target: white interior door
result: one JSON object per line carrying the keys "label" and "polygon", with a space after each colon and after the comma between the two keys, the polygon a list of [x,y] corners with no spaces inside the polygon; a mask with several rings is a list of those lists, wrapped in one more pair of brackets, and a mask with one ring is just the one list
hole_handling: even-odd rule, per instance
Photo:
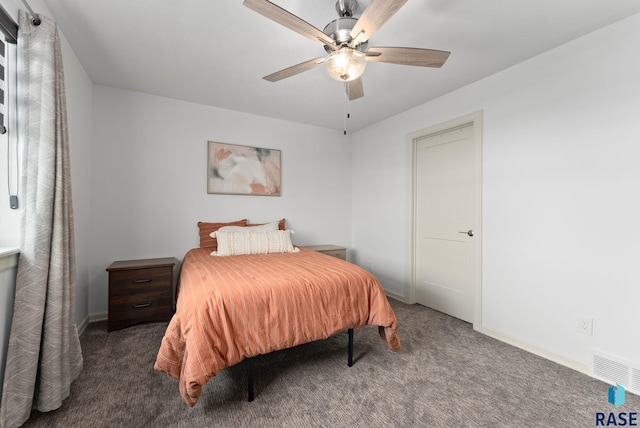
{"label": "white interior door", "polygon": [[415,249],[414,275],[416,284],[415,294],[416,302],[469,322],[474,321],[474,208],[474,128],[473,123],[460,127],[417,139],[415,145]]}

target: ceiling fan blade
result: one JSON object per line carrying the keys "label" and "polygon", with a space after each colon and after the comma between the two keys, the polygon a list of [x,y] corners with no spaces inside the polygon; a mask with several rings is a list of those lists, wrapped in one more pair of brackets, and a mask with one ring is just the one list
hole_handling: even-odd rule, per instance
{"label": "ceiling fan blade", "polygon": [[[360,17],[350,34],[352,39],[356,39],[358,44],[366,42],[382,25],[386,22],[405,4],[407,0],[372,0]],[[363,31],[365,33],[360,35]]]}
{"label": "ceiling fan blade", "polygon": [[245,0],[243,4],[247,7],[264,16],[314,41],[321,40],[324,44],[335,45],[334,40],[312,25],[293,14],[271,2],[266,0]]}
{"label": "ceiling fan blade", "polygon": [[321,57],[310,60],[304,62],[281,70],[264,77],[262,78],[271,82],[276,82],[284,79],[301,73],[309,70],[315,67],[321,63],[324,58]]}
{"label": "ceiling fan blade", "polygon": [[415,48],[399,47],[373,47],[368,49],[367,53],[380,54],[376,55],[367,56],[367,61],[392,63],[397,64],[415,66],[440,68],[445,63],[451,52],[436,50]]}
{"label": "ceiling fan blade", "polygon": [[347,93],[350,101],[361,98],[364,96],[363,84],[361,78],[360,78],[347,82]]}

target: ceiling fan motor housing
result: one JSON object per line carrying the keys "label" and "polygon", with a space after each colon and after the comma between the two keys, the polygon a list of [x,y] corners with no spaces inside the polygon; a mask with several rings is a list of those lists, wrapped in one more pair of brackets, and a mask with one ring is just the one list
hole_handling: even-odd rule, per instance
{"label": "ceiling fan motor housing", "polygon": [[[331,22],[325,26],[323,32],[334,40],[338,46],[343,45],[347,45],[352,39],[350,33],[356,24],[358,19],[350,17],[341,17]],[[367,42],[358,45],[354,49],[364,52],[367,46]],[[324,46],[325,50],[329,53],[333,51],[330,47]]]}

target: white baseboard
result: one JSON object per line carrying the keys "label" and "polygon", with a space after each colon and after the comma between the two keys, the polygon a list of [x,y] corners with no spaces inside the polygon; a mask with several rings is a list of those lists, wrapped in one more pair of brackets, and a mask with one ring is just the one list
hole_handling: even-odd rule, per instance
{"label": "white baseboard", "polygon": [[589,365],[571,359],[539,347],[530,344],[500,333],[487,329],[475,329],[479,332],[508,344],[524,350],[556,363],[572,369],[592,377]]}
{"label": "white baseboard", "polygon": [[108,320],[108,312],[101,312],[97,313],[91,314],[89,316],[89,321],[87,322],[91,323]]}
{"label": "white baseboard", "polygon": [[89,324],[89,318],[88,316],[84,318],[77,327],[78,335],[81,335]]}
{"label": "white baseboard", "polygon": [[[530,344],[501,333],[479,326],[473,325],[474,330],[493,338],[531,353],[556,363],[572,369],[592,377],[594,377],[591,372],[590,365],[576,361],[539,347]],[[406,303],[404,296],[389,290],[385,289],[386,296]]]}
{"label": "white baseboard", "polygon": [[393,298],[402,302],[405,302],[405,300],[404,296],[389,290],[385,289],[384,290],[384,291],[387,297],[389,297]]}
{"label": "white baseboard", "polygon": [[77,327],[78,333],[80,336],[84,331],[90,322],[91,323],[102,321],[106,321],[108,318],[108,312],[101,312],[99,313],[91,314],[84,318]]}
{"label": "white baseboard", "polygon": [[101,312],[99,313],[91,314],[84,318],[77,327],[78,333],[80,336],[84,331],[90,322],[91,323],[102,321],[106,321],[108,318],[108,312]]}

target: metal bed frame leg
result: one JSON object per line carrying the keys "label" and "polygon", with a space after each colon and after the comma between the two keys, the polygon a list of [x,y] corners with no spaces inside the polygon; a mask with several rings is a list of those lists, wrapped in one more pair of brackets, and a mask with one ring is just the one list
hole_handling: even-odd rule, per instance
{"label": "metal bed frame leg", "polygon": [[353,365],[353,335],[354,331],[353,328],[349,328],[348,331],[348,338],[349,336],[348,345],[348,367],[352,367]]}
{"label": "metal bed frame leg", "polygon": [[247,361],[248,384],[248,401],[251,402],[254,400],[254,359],[250,357]]}
{"label": "metal bed frame leg", "polygon": [[[248,387],[248,401],[250,402],[254,401],[254,358],[248,358],[247,361]],[[348,332],[348,366],[351,367],[353,366],[353,341],[354,329],[349,327]]]}

